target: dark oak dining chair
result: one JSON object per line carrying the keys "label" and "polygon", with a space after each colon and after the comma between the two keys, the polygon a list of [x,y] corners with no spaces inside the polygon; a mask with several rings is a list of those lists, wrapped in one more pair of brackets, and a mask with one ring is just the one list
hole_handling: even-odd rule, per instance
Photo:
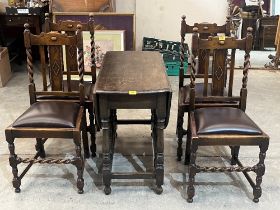
{"label": "dark oak dining chair", "polygon": [[[77,25],[81,25],[81,31],[90,33],[90,71],[85,71],[84,74],[86,79],[87,75],[90,79],[90,81],[84,81],[85,91],[85,109],[88,110],[89,118],[89,126],[87,126],[87,131],[90,132],[91,140],[91,144],[90,149],[93,157],[97,156],[96,155],[96,142],[95,144],[96,137],[94,119],[93,87],[96,81],[96,73],[95,50],[95,44],[94,37],[95,29],[94,18],[92,13],[89,14],[89,20],[86,24],[79,21],[65,20],[67,21],[60,21],[57,23],[51,22],[48,13],[46,13],[45,24],[45,32],[55,31],[62,32],[69,36],[74,35],[77,29]],[[66,61],[66,65],[63,74],[68,78],[63,80],[63,87],[69,91],[78,90],[79,86],[79,80],[74,76],[78,76],[78,61],[75,46],[65,46],[66,52],[65,57]],[[89,151],[85,148],[86,157],[89,157]]]}
{"label": "dark oak dining chair", "polygon": [[[262,192],[261,187],[262,177],[265,172],[264,160],[269,143],[269,138],[255,123],[245,112],[247,97],[247,88],[248,72],[250,65],[250,52],[252,48],[252,28],[248,28],[248,32],[246,37],[242,39],[238,39],[231,37],[226,37],[222,39],[217,36],[206,39],[199,39],[197,29],[194,29],[192,48],[192,60],[190,86],[190,111],[188,120],[189,130],[187,137],[187,147],[186,151],[187,163],[189,163],[189,184],[187,190],[188,197],[187,201],[192,203],[195,192],[195,175],[200,172],[242,172],[253,188],[253,201],[258,202]],[[221,92],[214,95],[207,95],[207,81],[203,87],[203,96],[199,97],[196,92],[195,75],[195,57],[200,49],[204,49],[208,51],[213,50],[214,57],[213,73],[219,75],[221,84],[223,83],[222,74],[224,71],[226,64],[224,53],[230,48],[234,54],[237,49],[245,51],[242,84],[240,92],[240,96],[236,97],[232,96],[232,88],[234,68],[230,69],[229,89],[226,95]],[[196,162],[197,151],[200,146],[231,146],[231,165],[236,165],[238,166],[222,167],[207,166],[205,167],[199,166]],[[260,150],[258,163],[251,167],[243,166],[238,157],[240,146],[258,146]],[[256,180],[255,184],[247,172],[256,172]],[[206,79],[208,74],[204,74]]]}
{"label": "dark oak dining chair", "polygon": [[[12,182],[16,192],[20,192],[21,180],[34,163],[49,164],[71,164],[77,167],[77,183],[78,193],[83,193],[84,179],[83,181],[84,159],[82,156],[81,137],[82,132],[83,143],[87,146],[87,141],[86,122],[84,112],[84,90],[83,79],[84,73],[83,58],[82,43],[81,26],[78,26],[77,32],[71,36],[54,32],[45,33],[43,32],[39,35],[34,35],[30,32],[28,24],[25,24],[24,40],[27,56],[27,66],[29,82],[30,107],[11,124],[5,131],[6,138],[10,153],[9,161],[12,168],[13,178]],[[71,91],[63,89],[63,64],[62,60],[63,54],[62,46],[74,46],[78,54],[79,66],[78,64],[79,86],[78,91]],[[49,138],[55,138],[57,142],[61,142],[61,138],[66,138],[73,139],[75,146],[76,154],[73,158],[65,159],[60,159],[46,158],[44,143]],[[41,91],[35,84],[33,65],[32,46],[38,46],[41,52],[41,56],[45,58],[44,46],[48,46],[49,53],[48,62],[41,58],[41,66],[40,70],[43,80],[43,87]],[[15,152],[15,147],[14,143],[15,137],[27,141],[31,138],[36,138],[36,146],[37,154],[32,158],[20,158]],[[56,97],[70,97],[79,98],[80,102],[79,104],[74,101],[57,100]],[[29,163],[20,175],[18,175],[18,163]],[[50,83],[51,87],[47,88],[47,72],[50,71]],[[40,101],[36,100],[41,96],[49,96],[49,100]]]}
{"label": "dark oak dining chair", "polygon": [[[223,34],[226,36],[230,36],[231,25],[230,24],[230,19],[228,16],[226,23],[220,26],[214,23],[196,23],[192,26],[186,24],[186,17],[183,15],[181,23],[181,33],[180,64],[179,82],[178,105],[177,122],[176,131],[178,139],[177,156],[177,160],[180,161],[183,152],[182,145],[182,140],[184,135],[187,134],[187,131],[183,129],[184,119],[184,113],[189,111],[189,84],[185,81],[190,77],[189,73],[185,74],[184,71],[184,65],[185,59],[184,55],[186,51],[185,47],[185,38],[186,34],[193,34],[193,28],[196,28],[200,38],[207,39],[209,35],[214,36],[218,34]],[[216,83],[217,80],[214,75],[213,79],[213,73],[210,67],[211,59],[212,52],[201,49],[199,49],[197,56],[197,65],[198,67],[196,73],[196,78],[203,78],[205,72],[209,73],[208,78],[212,78],[212,82],[208,84],[208,91],[211,92],[211,85]],[[197,95],[203,95],[203,82],[201,83],[197,83],[196,87]],[[228,66],[231,62],[231,55],[229,56],[225,54],[227,57]],[[223,79],[224,77],[226,83],[227,74],[223,74]]]}

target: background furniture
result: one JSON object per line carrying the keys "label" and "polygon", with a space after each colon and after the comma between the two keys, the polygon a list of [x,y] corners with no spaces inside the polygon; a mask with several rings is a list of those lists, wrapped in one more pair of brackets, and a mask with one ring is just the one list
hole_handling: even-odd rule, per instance
{"label": "background furniture", "polygon": [[275,62],[275,68],[278,68],[278,65],[280,65],[280,17],[278,20],[277,32],[275,38],[275,45],[277,46],[276,51],[275,59],[274,64]]}
{"label": "background furniture", "polygon": [[[166,127],[168,123],[172,91],[165,71],[165,67],[161,56],[159,52],[139,51],[135,51],[115,52],[111,51],[106,53],[103,64],[103,67],[99,73],[94,90],[97,116],[98,121],[102,127],[103,133],[103,143],[102,147],[103,155],[103,182],[105,186],[104,190],[105,194],[111,194],[111,179],[156,179],[156,193],[160,194],[162,191],[162,187],[164,176],[164,135],[163,131]],[[152,120],[135,120],[134,124],[152,124],[152,129],[154,156],[154,173],[129,174],[125,173],[111,173],[114,150],[114,145],[116,134],[116,127],[121,121],[117,119],[116,113],[117,109],[150,109],[152,112]],[[122,121],[123,125],[127,121]],[[127,123],[132,124],[131,120]]]}
{"label": "background furniture", "polygon": [[[83,193],[84,179],[83,181],[84,160],[81,154],[81,130],[82,132],[84,145],[88,144],[87,134],[85,128],[86,125],[83,105],[84,103],[83,66],[83,59],[81,27],[78,27],[77,35],[71,37],[56,32],[44,33],[37,35],[30,34],[29,25],[25,24],[24,38],[27,56],[27,65],[29,80],[29,86],[30,104],[32,105],[5,130],[6,140],[9,145],[10,156],[9,161],[12,168],[13,176],[13,184],[16,193],[20,191],[21,180],[34,163],[49,164],[73,164],[77,169],[77,183],[78,193]],[[71,46],[75,46],[78,52],[79,68],[79,91],[64,91],[62,87],[62,75],[63,71],[62,54],[62,45]],[[45,159],[45,155],[44,144],[47,138],[68,138],[73,139],[76,150],[76,156],[68,159],[54,159],[50,158]],[[37,152],[34,158],[21,158],[16,155],[14,143],[15,138],[36,138],[37,143],[35,148]],[[35,88],[31,45],[37,45],[40,49],[40,53],[43,59],[41,59],[41,73],[43,77],[43,92]],[[56,99],[45,101],[37,101],[37,96],[42,96],[67,97],[71,96],[80,98],[80,104],[69,101],[61,101]],[[21,175],[18,175],[18,170],[17,165],[21,163],[28,163],[28,165],[23,171]],[[50,54],[48,64],[45,61],[44,46],[48,46]],[[50,73],[50,83],[51,87],[49,90],[46,83],[48,65]]]}
{"label": "background furniture", "polygon": [[[46,6],[39,10],[38,9],[39,13],[33,14],[12,13],[0,14],[0,20],[1,28],[0,32],[1,44],[6,47],[8,47],[10,55],[10,60],[17,58],[18,58],[19,63],[23,58],[23,54],[24,49],[23,42],[23,24],[28,23],[32,29],[32,33],[39,34],[42,30],[42,25],[44,22],[44,16],[45,12],[48,12],[48,6]],[[17,10],[14,7],[15,11]]]}
{"label": "background furniture", "polygon": [[257,29],[257,35],[259,43],[258,45],[260,50],[264,50],[265,47],[275,48],[275,37],[277,29],[277,25],[279,17],[280,16],[271,16],[269,17],[264,17],[259,19],[259,26]]}
{"label": "background furniture", "polygon": [[274,43],[276,47],[276,54],[274,55],[271,54],[267,57],[272,60],[269,63],[265,64],[265,68],[278,69],[278,67],[280,64],[280,59],[279,61],[280,55],[280,18],[278,18],[278,22],[277,31],[275,35],[275,41]]}

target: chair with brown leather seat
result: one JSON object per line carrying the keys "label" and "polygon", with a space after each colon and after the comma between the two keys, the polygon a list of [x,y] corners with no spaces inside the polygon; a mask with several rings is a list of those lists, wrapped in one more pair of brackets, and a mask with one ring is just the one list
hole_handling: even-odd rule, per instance
{"label": "chair with brown leather seat", "polygon": [[[51,164],[71,164],[77,167],[77,183],[78,193],[83,193],[84,179],[83,181],[84,159],[82,156],[81,139],[81,130],[84,146],[88,148],[87,141],[86,122],[84,112],[84,92],[83,77],[84,73],[82,43],[81,26],[78,27],[77,35],[69,36],[55,32],[45,33],[38,35],[30,34],[29,25],[25,23],[24,40],[27,56],[27,65],[29,80],[30,107],[20,116],[5,130],[6,140],[8,142],[10,154],[9,161],[12,168],[13,178],[12,182],[16,192],[20,192],[20,187],[22,179],[29,169],[34,163]],[[63,66],[62,59],[63,53],[62,46],[75,46],[78,53],[79,66],[78,70],[79,74],[79,91],[74,91],[63,90],[63,80],[62,82]],[[73,139],[75,146],[76,154],[73,158],[65,159],[61,159],[45,158],[44,142],[49,138],[53,138],[60,142],[61,138],[68,138]],[[38,90],[35,85],[33,66],[33,62],[31,46],[38,46],[41,51],[41,56],[45,58],[44,47],[47,46],[50,53],[48,64],[42,58],[40,71],[43,77],[43,90]],[[16,155],[14,142],[15,138],[22,138],[26,141],[35,137],[37,142],[36,147],[37,152],[34,158],[21,158]],[[80,105],[74,101],[52,100],[51,97],[69,97],[80,98]],[[18,170],[17,165],[21,163],[28,163],[28,165],[23,171],[21,175],[18,175]],[[47,73],[48,65],[50,73],[50,88],[47,87]],[[50,100],[39,101],[36,99],[40,96],[50,96]]]}
{"label": "chair with brown leather seat", "polygon": [[[212,36],[219,34],[223,34],[226,36],[230,36],[230,31],[231,27],[229,17],[227,17],[226,24],[219,26],[213,22],[213,24],[207,23],[196,23],[192,26],[186,24],[186,17],[183,15],[181,23],[181,55],[180,57],[181,61],[179,77],[179,85],[178,104],[177,125],[177,129],[176,131],[178,139],[177,156],[177,160],[180,161],[182,154],[182,140],[183,136],[188,132],[183,129],[184,117],[184,113],[189,111],[189,88],[188,83],[185,82],[186,78],[190,77],[189,73],[184,74],[184,61],[185,57],[183,56],[185,53],[185,35],[193,33],[193,28],[196,27],[199,33],[199,37],[204,39],[211,35]],[[200,49],[197,56],[198,64],[198,68],[196,72],[196,78],[203,78],[205,72],[209,73],[208,78],[212,78],[211,67],[209,71],[210,56],[206,55],[207,51]],[[197,83],[196,87],[197,95],[203,95],[203,83]],[[208,83],[208,90],[211,95],[211,89],[212,83]],[[223,75],[223,77],[226,81],[226,74]],[[227,62],[231,60],[229,55]],[[226,84],[225,80],[224,86]]]}
{"label": "chair with brown leather seat", "polygon": [[[187,136],[187,144],[188,146],[186,155],[189,163],[189,184],[187,190],[188,197],[187,201],[192,203],[195,192],[194,184],[195,180],[195,175],[200,172],[242,172],[253,188],[254,202],[258,202],[261,195],[261,187],[262,177],[265,172],[264,160],[269,143],[269,138],[255,123],[245,112],[247,97],[247,88],[248,72],[250,65],[250,52],[252,48],[252,28],[249,28],[246,38],[238,39],[231,37],[226,37],[221,40],[218,36],[205,39],[199,39],[196,28],[193,36],[192,51],[192,63],[190,83],[190,109],[188,125],[190,131]],[[213,50],[214,57],[213,73],[218,75],[222,78],[221,73],[226,67],[224,54],[226,50],[231,49],[234,53],[236,49],[245,50],[242,84],[240,92],[240,96],[236,97],[232,96],[232,88],[229,89],[227,94],[208,95],[196,96],[195,72],[195,64],[196,62],[194,58],[197,54],[199,49],[203,49],[208,51]],[[231,152],[231,164],[236,166],[225,167],[199,166],[196,162],[197,151],[200,146],[229,146],[232,148]],[[258,163],[251,167],[243,166],[238,157],[238,153],[240,146],[258,146],[260,150]],[[229,81],[231,88],[233,82],[234,68],[229,69],[231,78]],[[256,180],[255,184],[247,172],[256,172]],[[204,83],[203,92],[207,92],[207,84]],[[207,105],[203,104],[210,102],[213,104]],[[204,74],[206,79],[208,74]],[[239,102],[236,104],[236,99]]]}
{"label": "chair with brown leather seat", "polygon": [[[93,158],[96,154],[95,131],[94,116],[93,89],[96,79],[95,47],[94,36],[95,27],[93,15],[91,12],[89,16],[89,20],[86,24],[79,21],[65,20],[67,21],[59,21],[58,23],[54,23],[50,21],[49,14],[46,14],[45,23],[45,32],[56,31],[65,33],[70,36],[74,34],[77,29],[77,24],[82,26],[81,30],[84,32],[86,31],[90,33],[90,40],[91,38],[90,47],[90,71],[84,71],[85,79],[89,76],[89,81],[84,81],[85,91],[85,109],[88,110],[89,118],[89,126],[86,127],[91,136],[91,145],[90,147]],[[75,53],[75,47],[71,46],[65,46],[66,52],[65,58],[66,62],[66,67],[63,73],[66,77],[63,81],[63,85],[64,89],[68,89],[68,91],[77,90],[79,89],[79,81],[76,77],[78,74],[78,66],[77,53]],[[89,151],[85,150],[86,157],[89,157]],[[45,98],[40,98],[41,100]]]}

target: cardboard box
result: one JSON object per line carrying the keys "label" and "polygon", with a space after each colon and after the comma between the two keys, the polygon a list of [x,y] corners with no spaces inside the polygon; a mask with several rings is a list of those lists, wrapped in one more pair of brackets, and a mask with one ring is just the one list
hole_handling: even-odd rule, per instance
{"label": "cardboard box", "polygon": [[9,59],[8,50],[6,47],[0,47],[0,87],[4,87],[7,82],[8,82],[12,75]]}

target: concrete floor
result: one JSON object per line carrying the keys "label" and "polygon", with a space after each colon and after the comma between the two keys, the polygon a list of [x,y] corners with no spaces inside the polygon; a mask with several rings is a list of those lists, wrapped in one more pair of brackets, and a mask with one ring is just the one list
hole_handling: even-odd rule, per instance
{"label": "concrete floor", "polygon": [[[249,72],[248,91],[249,89],[247,114],[271,137],[270,145],[265,162],[266,166],[266,173],[263,179],[263,194],[258,204],[252,202],[252,189],[242,174],[234,173],[201,173],[196,176],[196,195],[192,204],[186,203],[186,191],[188,176],[188,167],[181,162],[176,161],[176,137],[175,133],[177,110],[178,77],[169,77],[173,90],[172,104],[170,121],[165,133],[165,175],[162,195],[157,195],[152,191],[153,181],[133,180],[112,180],[112,193],[108,196],[104,195],[100,170],[101,132],[97,134],[98,158],[91,158],[86,161],[84,174],[85,184],[83,195],[77,194],[76,187],[76,169],[70,165],[34,165],[22,181],[20,194],[15,194],[11,183],[12,175],[8,160],[9,155],[8,148],[4,135],[4,129],[18,117],[29,105],[28,90],[27,86],[28,78],[23,66],[19,71],[14,72],[12,80],[4,88],[0,88],[0,138],[0,209],[49,209],[141,209],[168,209],[279,209],[280,201],[280,171],[278,166],[280,157],[280,143],[277,142],[280,128],[280,96],[279,92],[280,84],[280,72],[273,71],[253,70]],[[149,126],[138,126],[119,126],[116,147],[116,152],[113,165],[113,171],[140,171],[152,170],[152,152]],[[226,147],[205,147],[198,150],[198,165],[229,165],[230,150]],[[45,148],[48,155],[54,155],[65,154],[69,156],[74,153],[74,146],[71,140],[65,139],[54,140],[50,139],[46,144]],[[248,147],[242,147],[240,153],[240,159],[245,163],[252,165],[258,161],[258,148]],[[34,140],[16,140],[16,152],[27,156],[35,153]],[[149,116],[149,111],[132,111],[122,110],[119,114],[119,118],[131,116],[133,112],[136,117]],[[242,71],[237,71],[235,79],[235,87],[239,89],[241,83]],[[18,167],[20,172],[22,167]]]}

